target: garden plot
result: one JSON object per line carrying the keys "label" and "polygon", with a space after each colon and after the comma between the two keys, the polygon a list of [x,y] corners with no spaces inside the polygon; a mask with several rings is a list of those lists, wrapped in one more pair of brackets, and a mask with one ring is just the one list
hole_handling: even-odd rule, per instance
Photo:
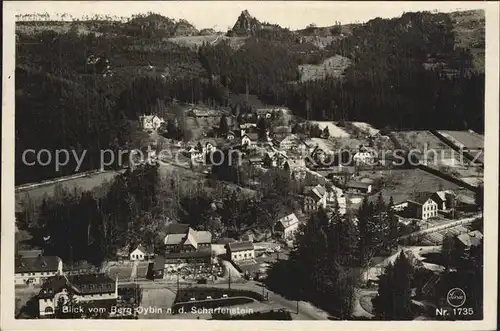
{"label": "garden plot", "polygon": [[474,150],[475,149],[484,149],[484,136],[474,132],[468,131],[440,131],[438,132],[448,139],[458,147],[463,147]]}
{"label": "garden plot", "polygon": [[423,130],[421,131],[397,131],[393,132],[394,135],[403,147],[419,151],[423,153],[427,150],[436,150],[436,151],[445,149],[446,150],[450,149],[450,148],[429,131]]}
{"label": "garden plot", "polygon": [[332,137],[349,138],[350,134],[340,127],[335,124],[335,122],[331,121],[308,121],[312,124],[317,124],[322,131],[326,127],[328,127],[329,133],[331,138]]}
{"label": "garden plot", "polygon": [[369,124],[364,122],[351,122],[351,124],[360,130],[364,132],[366,132],[370,135],[373,136],[379,133],[380,130],[379,130],[375,128]]}

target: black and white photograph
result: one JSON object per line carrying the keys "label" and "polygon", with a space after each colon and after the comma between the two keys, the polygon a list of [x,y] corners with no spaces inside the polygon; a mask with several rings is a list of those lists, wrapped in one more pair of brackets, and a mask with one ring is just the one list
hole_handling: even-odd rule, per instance
{"label": "black and white photograph", "polygon": [[[497,316],[498,126],[498,2],[298,2],[50,1],[7,1],[3,17],[13,24],[3,31],[11,63],[3,72],[4,93],[9,103],[3,103],[2,206],[2,254],[2,329],[23,322],[24,328],[55,329],[67,324],[71,329],[105,327],[89,320],[113,320],[127,328],[131,320],[145,320],[133,328],[150,329],[148,322],[185,323],[177,329],[224,328],[233,321],[289,321],[290,329],[335,329],[342,321],[357,321],[355,330],[384,321],[406,321],[404,330],[416,321],[443,322],[428,329],[495,329]],[[308,328],[293,321],[324,321]],[[263,329],[283,328],[283,324],[257,324]],[[382,323],[378,330],[401,328]]]}

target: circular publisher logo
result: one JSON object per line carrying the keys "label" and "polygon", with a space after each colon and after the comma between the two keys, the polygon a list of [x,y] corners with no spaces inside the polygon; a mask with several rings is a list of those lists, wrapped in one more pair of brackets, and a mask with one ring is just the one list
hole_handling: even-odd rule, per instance
{"label": "circular publisher logo", "polygon": [[447,301],[449,305],[456,308],[460,307],[465,303],[466,299],[466,295],[464,291],[462,289],[458,288],[453,288],[448,292],[447,297]]}

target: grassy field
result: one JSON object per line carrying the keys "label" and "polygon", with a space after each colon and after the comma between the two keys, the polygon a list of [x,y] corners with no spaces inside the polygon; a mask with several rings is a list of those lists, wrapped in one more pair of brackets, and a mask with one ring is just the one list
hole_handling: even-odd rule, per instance
{"label": "grassy field", "polygon": [[218,43],[224,40],[227,40],[232,48],[237,49],[242,46],[245,42],[247,38],[245,37],[229,37],[222,35],[224,34],[217,34],[208,35],[200,36],[181,36],[170,38],[168,40],[177,44],[184,46],[195,48],[201,46],[205,42],[213,45]]}
{"label": "grassy field", "polygon": [[[455,190],[459,188],[459,186],[441,178],[419,169],[404,169],[400,170],[388,170],[366,171],[360,171],[360,178],[369,178],[380,182],[382,186],[381,193],[387,201],[392,196],[395,203],[404,201],[410,198],[415,192],[434,191],[450,189]],[[371,197],[375,200],[376,196]]]}
{"label": "grassy field", "polygon": [[21,192],[16,193],[16,200],[20,201],[25,198],[29,197],[35,204],[40,203],[44,196],[44,195],[51,196],[54,194],[54,188],[58,185],[70,190],[77,188],[84,191],[88,191],[93,189],[99,186],[105,182],[110,182],[113,178],[121,172],[115,171],[104,171],[106,172],[91,175],[84,177],[69,180],[58,183],[54,183],[41,186],[30,189],[25,190]]}
{"label": "grassy field", "polygon": [[[169,289],[163,288],[143,288],[143,296],[141,306],[144,307],[150,307],[155,308],[157,313],[155,313],[144,315],[139,315],[139,319],[159,319],[174,318],[178,318],[178,315],[173,315],[168,312],[168,308],[170,308],[174,302],[175,298],[175,293]],[[156,308],[161,308],[162,311],[156,310]]]}
{"label": "grassy field", "polygon": [[311,146],[317,146],[321,149],[325,151],[336,151],[340,149],[353,149],[358,147],[363,141],[353,138],[341,137],[343,138],[332,138],[328,139],[316,138],[312,138],[306,141],[307,144]]}
{"label": "grassy field", "polygon": [[347,132],[342,128],[336,125],[336,123],[332,121],[308,121],[312,124],[317,124],[322,131],[325,127],[328,127],[330,137],[334,137],[349,138],[350,136],[348,132]]}
{"label": "grassy field", "polygon": [[375,135],[380,131],[369,124],[364,122],[350,122],[351,124],[360,130],[366,132],[371,135]]}
{"label": "grassy field", "polygon": [[440,133],[451,141],[459,147],[463,147],[471,149],[475,149],[484,148],[484,136],[473,132],[463,131],[440,131]]}
{"label": "grassy field", "polygon": [[351,60],[345,57],[338,55],[334,56],[326,59],[321,63],[317,65],[310,64],[300,65],[298,69],[300,74],[300,81],[303,82],[321,79],[328,77],[341,77],[346,69],[350,66]]}
{"label": "grassy field", "polygon": [[442,142],[435,136],[429,131],[395,131],[393,133],[402,146],[409,149],[416,149],[420,151],[424,151],[424,148],[431,149],[439,150],[444,149],[450,149],[447,145]]}

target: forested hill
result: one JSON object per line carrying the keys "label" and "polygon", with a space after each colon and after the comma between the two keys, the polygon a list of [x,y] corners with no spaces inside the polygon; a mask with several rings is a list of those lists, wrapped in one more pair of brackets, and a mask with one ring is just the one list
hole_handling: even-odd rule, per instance
{"label": "forested hill", "polygon": [[[484,60],[484,15],[465,13],[440,14],[422,13],[406,13],[402,17],[391,19],[374,19],[364,24],[330,29],[335,35],[326,47],[306,38],[305,32],[290,31],[268,23],[258,23],[258,29],[246,36],[224,37],[218,42],[203,42],[197,49],[181,46],[172,41],[170,37],[181,35],[188,42],[211,36],[192,35],[198,32],[189,22],[172,20],[156,14],[138,16],[125,23],[103,18],[95,22],[21,22],[16,25],[16,183],[20,184],[72,173],[74,165],[57,172],[53,169],[21,166],[21,154],[25,148],[56,150],[63,148],[88,149],[93,156],[100,149],[126,146],[131,129],[129,121],[136,121],[139,114],[152,112],[156,106],[175,100],[228,106],[230,95],[247,92],[270,104],[287,105],[299,117],[318,120],[339,120],[366,121],[378,127],[440,129],[471,129],[481,132],[484,127],[484,74],[480,67]],[[313,81],[300,81],[298,69],[300,65],[326,63],[337,54],[348,59],[342,78],[329,76]],[[80,171],[92,169],[97,164],[89,158]],[[230,46],[231,37],[242,41],[242,46],[236,49]],[[236,28],[248,28],[243,21],[249,18],[243,14],[243,20],[237,19]],[[248,104],[240,109],[250,109]]]}

